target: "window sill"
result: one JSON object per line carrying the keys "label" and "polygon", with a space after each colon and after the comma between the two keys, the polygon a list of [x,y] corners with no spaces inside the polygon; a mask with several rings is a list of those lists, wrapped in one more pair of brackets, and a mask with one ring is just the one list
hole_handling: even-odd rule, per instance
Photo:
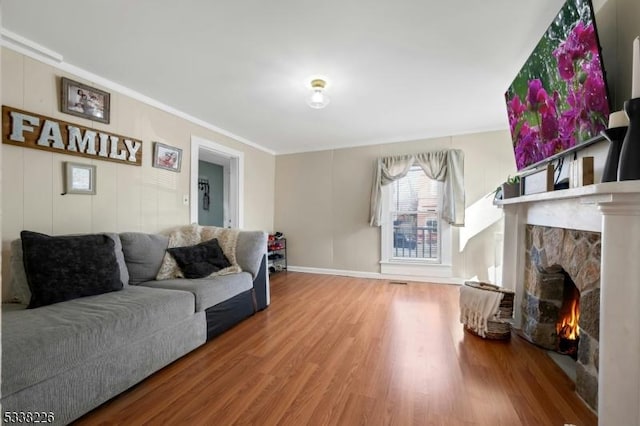
{"label": "window sill", "polygon": [[453,277],[452,269],[452,265],[446,264],[438,264],[421,262],[397,260],[380,261],[382,274],[415,276],[428,277],[449,278]]}

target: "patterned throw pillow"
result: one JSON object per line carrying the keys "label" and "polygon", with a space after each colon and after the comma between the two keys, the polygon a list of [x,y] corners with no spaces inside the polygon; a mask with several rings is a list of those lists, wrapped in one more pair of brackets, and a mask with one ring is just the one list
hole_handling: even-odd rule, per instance
{"label": "patterned throw pillow", "polygon": [[57,236],[56,237],[29,231],[21,231],[24,267],[31,295],[29,309],[79,298],[123,289],[118,263],[114,252],[115,242],[106,235]]}

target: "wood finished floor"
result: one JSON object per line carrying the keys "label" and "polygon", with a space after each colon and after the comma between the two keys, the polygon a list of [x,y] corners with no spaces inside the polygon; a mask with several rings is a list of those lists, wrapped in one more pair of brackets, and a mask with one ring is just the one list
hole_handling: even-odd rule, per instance
{"label": "wood finished floor", "polygon": [[275,274],[271,280],[272,302],[270,307],[184,357],[79,420],[78,425],[114,424],[265,425],[555,425],[574,424],[580,426],[596,425],[598,420],[574,392],[574,385],[543,351],[514,336],[509,343],[486,341],[464,332],[458,321],[458,287],[432,284],[395,285],[384,281],[295,273]]}

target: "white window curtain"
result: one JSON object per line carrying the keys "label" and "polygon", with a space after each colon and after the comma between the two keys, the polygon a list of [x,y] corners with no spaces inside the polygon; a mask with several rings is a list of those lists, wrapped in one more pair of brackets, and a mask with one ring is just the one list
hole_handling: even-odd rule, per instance
{"label": "white window curtain", "polygon": [[443,204],[442,218],[452,225],[457,226],[464,226],[465,199],[464,186],[464,153],[460,150],[445,150],[439,151],[408,155],[387,157],[381,157],[377,161],[371,196],[370,221],[370,226],[380,226],[382,211],[382,186],[387,185],[396,180],[403,178],[414,164],[419,165],[429,178],[443,182],[444,199]]}

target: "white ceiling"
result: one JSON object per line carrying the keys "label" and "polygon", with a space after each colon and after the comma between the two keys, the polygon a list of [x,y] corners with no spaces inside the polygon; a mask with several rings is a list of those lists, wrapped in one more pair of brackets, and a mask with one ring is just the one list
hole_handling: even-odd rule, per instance
{"label": "white ceiling", "polygon": [[[442,0],[329,0],[325,1],[289,0],[183,1],[151,0],[2,0],[2,27],[61,54],[65,62],[110,80],[277,153],[295,152],[427,138],[508,128],[503,94],[564,1],[560,0]],[[308,76],[322,74],[330,78],[330,105],[319,111],[306,106]]]}

